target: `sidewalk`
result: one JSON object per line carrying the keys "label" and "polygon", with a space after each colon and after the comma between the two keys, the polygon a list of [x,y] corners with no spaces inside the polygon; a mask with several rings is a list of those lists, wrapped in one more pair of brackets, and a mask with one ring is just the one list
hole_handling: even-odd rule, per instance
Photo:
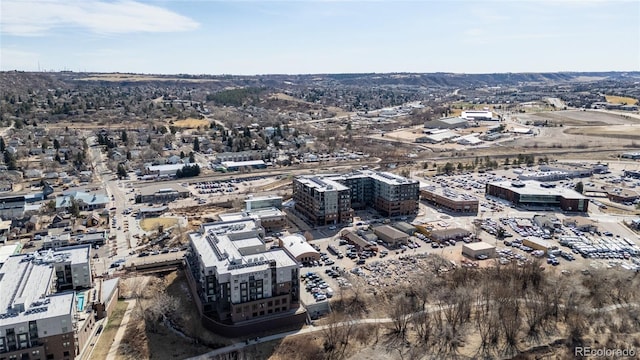
{"label": "sidewalk", "polygon": [[135,300],[129,300],[127,308],[124,314],[120,325],[116,333],[113,343],[112,343],[106,358],[106,360],[115,360],[121,341],[125,334],[128,324],[130,316],[135,304]]}

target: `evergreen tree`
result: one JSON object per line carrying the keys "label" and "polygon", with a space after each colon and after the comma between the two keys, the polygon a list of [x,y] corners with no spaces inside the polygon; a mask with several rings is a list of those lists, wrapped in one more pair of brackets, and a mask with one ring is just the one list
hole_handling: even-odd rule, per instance
{"label": "evergreen tree", "polygon": [[199,138],[197,137],[195,137],[193,144],[193,151],[198,152],[200,151]]}

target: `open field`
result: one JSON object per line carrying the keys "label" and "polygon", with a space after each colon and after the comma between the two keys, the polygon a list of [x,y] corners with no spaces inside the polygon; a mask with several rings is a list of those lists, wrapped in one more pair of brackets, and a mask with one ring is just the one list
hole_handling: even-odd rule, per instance
{"label": "open field", "polygon": [[196,83],[205,82],[214,82],[218,80],[214,79],[198,79],[188,78],[170,77],[149,75],[127,74],[113,73],[111,74],[107,73],[102,74],[93,74],[87,77],[83,78],[79,78],[76,80],[87,81],[96,81],[119,82],[125,81],[132,82],[161,81],[171,81],[192,82]]}
{"label": "open field", "polygon": [[577,135],[594,136],[609,138],[622,139],[640,140],[640,125],[615,125],[611,126],[603,126],[583,127],[569,128],[563,131],[567,134]]}
{"label": "open field", "polygon": [[610,103],[617,104],[622,104],[633,105],[638,103],[638,100],[630,97],[624,97],[612,95],[605,95],[606,101]]}
{"label": "open field", "polygon": [[203,119],[188,118],[188,119],[179,120],[172,123],[173,126],[181,128],[195,128],[209,126],[210,123],[209,120]]}
{"label": "open field", "polygon": [[626,116],[608,113],[593,111],[568,110],[566,111],[561,111],[547,112],[536,114],[516,115],[515,117],[522,122],[529,121],[549,120],[549,122],[557,125],[568,126],[572,125],[579,126],[597,126],[608,125],[637,124],[639,120]]}
{"label": "open field", "polygon": [[157,218],[150,218],[144,219],[140,221],[140,227],[145,231],[154,231],[157,227],[161,226],[165,229],[178,224],[178,219],[174,218],[161,217]]}
{"label": "open field", "polygon": [[110,348],[128,305],[127,302],[119,300],[112,314],[109,318],[107,323],[103,330],[100,340],[96,343],[95,348],[92,354],[92,359],[104,359],[106,358]]}

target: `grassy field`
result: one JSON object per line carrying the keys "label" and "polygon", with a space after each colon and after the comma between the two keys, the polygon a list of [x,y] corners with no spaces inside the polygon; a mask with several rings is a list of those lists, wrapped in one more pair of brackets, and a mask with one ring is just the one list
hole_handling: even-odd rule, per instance
{"label": "grassy field", "polygon": [[99,341],[98,341],[92,354],[92,359],[106,359],[108,353],[117,331],[121,323],[124,314],[127,308],[128,304],[127,302],[119,300],[113,312],[109,318],[107,324],[104,328]]}
{"label": "grassy field", "polygon": [[610,95],[605,95],[606,101],[610,103],[617,104],[621,104],[634,105],[638,103],[638,100],[633,98]]}
{"label": "grassy field", "polygon": [[145,231],[151,231],[156,230],[158,226],[163,226],[164,230],[165,229],[178,224],[178,219],[174,218],[159,217],[161,218],[150,218],[144,219],[140,221],[140,227]]}
{"label": "grassy field", "polygon": [[173,122],[173,126],[181,128],[193,128],[204,127],[209,126],[209,121],[205,119],[201,119],[189,118],[188,119],[180,120]]}

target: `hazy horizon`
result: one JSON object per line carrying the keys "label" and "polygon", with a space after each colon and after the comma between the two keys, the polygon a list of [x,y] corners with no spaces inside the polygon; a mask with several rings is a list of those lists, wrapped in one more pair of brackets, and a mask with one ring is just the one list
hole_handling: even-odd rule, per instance
{"label": "hazy horizon", "polygon": [[276,75],[375,73],[447,73],[468,74],[638,71],[640,67],[640,2],[588,0],[486,1],[461,0],[457,1],[252,1],[230,0],[215,1],[5,0],[0,3],[0,70],[96,72],[179,75]]}

